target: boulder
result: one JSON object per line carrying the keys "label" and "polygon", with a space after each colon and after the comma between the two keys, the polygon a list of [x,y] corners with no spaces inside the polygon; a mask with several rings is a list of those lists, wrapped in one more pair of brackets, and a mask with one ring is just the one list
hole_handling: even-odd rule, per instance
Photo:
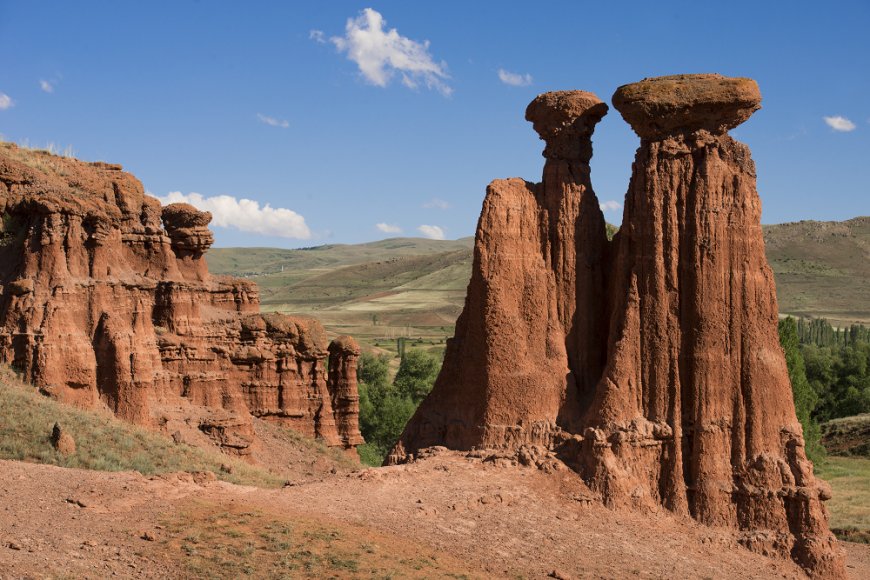
{"label": "boulder", "polygon": [[59,423],[55,423],[52,430],[51,439],[52,446],[62,455],[66,457],[76,454],[76,445],[73,438]]}

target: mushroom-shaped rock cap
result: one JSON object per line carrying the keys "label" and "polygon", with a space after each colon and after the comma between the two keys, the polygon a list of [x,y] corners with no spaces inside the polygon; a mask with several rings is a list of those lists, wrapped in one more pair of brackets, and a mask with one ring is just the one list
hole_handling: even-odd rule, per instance
{"label": "mushroom-shaped rock cap", "polygon": [[357,356],[360,354],[360,349],[356,341],[351,336],[345,335],[341,335],[330,342],[328,349],[330,353],[341,353],[341,354]]}
{"label": "mushroom-shaped rock cap", "polygon": [[753,79],[725,77],[717,74],[692,74],[651,78],[619,87],[612,98],[613,105],[642,139],[660,139],[672,134],[703,129],[715,134],[721,134],[741,124],[760,108],[761,96],[757,83]]}
{"label": "mushroom-shaped rock cap", "polygon": [[162,209],[162,219],[167,229],[177,229],[184,228],[205,227],[209,224],[212,218],[212,213],[205,211],[201,211],[189,204],[185,203],[173,203],[166,206]]}
{"label": "mushroom-shaped rock cap", "polygon": [[532,122],[535,130],[547,144],[543,154],[546,158],[571,159],[580,159],[587,153],[585,161],[591,157],[591,147],[588,142],[594,130],[594,127],[608,111],[608,106],[593,93],[584,91],[556,91],[540,94],[528,105],[525,115],[526,120]]}

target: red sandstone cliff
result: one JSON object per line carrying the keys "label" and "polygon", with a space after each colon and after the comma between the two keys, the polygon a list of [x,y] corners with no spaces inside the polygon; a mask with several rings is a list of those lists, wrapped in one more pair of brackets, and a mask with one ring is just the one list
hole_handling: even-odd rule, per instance
{"label": "red sandstone cliff", "polygon": [[324,331],[315,320],[260,313],[257,286],[243,280],[210,276],[203,256],[214,240],[207,226],[212,216],[182,203],[161,208],[159,201],[145,194],[140,182],[116,165],[81,162],[4,144],[0,145],[0,209],[4,225],[0,237],[0,360],[20,370],[25,377],[58,399],[86,408],[106,406],[121,418],[140,424],[166,428],[170,418],[185,417],[229,452],[247,454],[256,443],[250,416],[272,420],[334,446],[350,449],[363,442],[358,429],[358,401],[355,368],[359,350],[351,338],[343,337],[327,348]]}
{"label": "red sandstone cliff", "polygon": [[435,387],[406,428],[388,462],[407,461],[425,446],[519,450],[524,444],[544,445],[574,468],[607,504],[654,508],[657,504],[710,525],[738,527],[748,548],[793,558],[815,576],[842,577],[844,564],[828,528],[823,503],[830,489],[814,477],[795,413],[785,361],[777,336],[777,308],[773,277],[765,258],[754,166],[748,148],[726,134],[761,106],[756,82],[707,74],[651,79],[619,88],[612,102],[641,138],[626,199],[623,225],[611,244],[606,241],[602,216],[588,180],[592,128],[607,110],[594,95],[577,91],[541,94],[526,112],[546,144],[543,182],[534,186],[517,179],[493,182],[488,189],[476,236],[474,265],[467,300]]}

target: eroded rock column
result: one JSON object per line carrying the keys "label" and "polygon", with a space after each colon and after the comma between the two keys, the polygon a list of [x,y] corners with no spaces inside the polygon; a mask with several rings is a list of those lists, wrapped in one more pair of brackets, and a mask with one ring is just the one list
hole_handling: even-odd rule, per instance
{"label": "eroded rock column", "polygon": [[448,342],[444,365],[432,392],[413,417],[388,462],[402,461],[424,446],[441,445],[459,449],[478,447],[514,449],[524,444],[549,445],[560,421],[574,421],[579,415],[577,371],[583,389],[591,383],[589,369],[597,363],[596,348],[589,343],[597,328],[597,318],[575,309],[579,295],[584,302],[601,293],[601,253],[606,242],[603,218],[589,183],[590,140],[594,127],[607,111],[607,106],[590,92],[564,91],[540,96],[528,106],[527,118],[546,142],[543,184],[532,184],[520,179],[496,180],[489,185],[477,229],[472,274],[463,312],[459,317],[454,338]]}
{"label": "eroded rock column", "polygon": [[331,341],[328,348],[329,356],[328,387],[330,394],[339,437],[344,448],[349,450],[352,454],[356,454],[355,447],[365,442],[359,428],[359,399],[357,379],[357,366],[360,354],[360,349],[353,337],[342,335]]}
{"label": "eroded rock column", "polygon": [[612,103],[641,138],[625,203],[625,221],[616,237],[609,292],[612,301],[606,369],[587,414],[582,456],[584,478],[611,504],[661,505],[709,524],[742,528],[748,547],[790,556],[816,574],[837,576],[843,572],[822,504],[829,490],[814,478],[794,408],[786,364],[777,336],[777,307],[773,275],[765,257],[754,165],[748,148],[726,134],[760,107],[760,94],[754,80],[711,75],[686,75],[645,80],[618,88]]}
{"label": "eroded rock column", "polygon": [[579,91],[558,91],[541,94],[527,106],[525,117],[546,144],[543,154],[545,161],[542,180],[535,188],[544,233],[542,237],[542,255],[556,282],[556,307],[563,334],[570,372],[567,378],[566,399],[559,417],[561,426],[574,426],[582,408],[586,405],[601,374],[604,352],[601,336],[605,330],[604,273],[607,242],[604,218],[590,181],[591,139],[595,126],[607,112],[607,106],[591,93]]}

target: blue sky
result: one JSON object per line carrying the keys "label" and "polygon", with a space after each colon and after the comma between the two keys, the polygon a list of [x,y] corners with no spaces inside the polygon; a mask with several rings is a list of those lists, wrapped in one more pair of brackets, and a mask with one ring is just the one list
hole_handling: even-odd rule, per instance
{"label": "blue sky", "polygon": [[[330,243],[354,243],[399,235],[461,237],[473,234],[486,186],[494,178],[518,176],[535,181],[540,179],[542,145],[523,115],[526,104],[539,92],[566,89],[591,90],[607,101],[619,85],[662,74],[709,72],[756,78],[762,90],[764,108],[731,134],[752,147],[764,209],[763,222],[845,219],[870,212],[870,2],[851,2],[535,2],[410,2],[406,1],[256,2],[37,2],[0,0],[0,132],[7,141],[70,148],[82,159],[118,162],[141,179],[149,192],[167,199],[171,191],[215,211],[217,245],[300,247]],[[613,109],[595,131],[592,183],[601,201],[622,204],[638,139]],[[604,214],[613,224],[621,221],[621,210],[611,209]]]}

